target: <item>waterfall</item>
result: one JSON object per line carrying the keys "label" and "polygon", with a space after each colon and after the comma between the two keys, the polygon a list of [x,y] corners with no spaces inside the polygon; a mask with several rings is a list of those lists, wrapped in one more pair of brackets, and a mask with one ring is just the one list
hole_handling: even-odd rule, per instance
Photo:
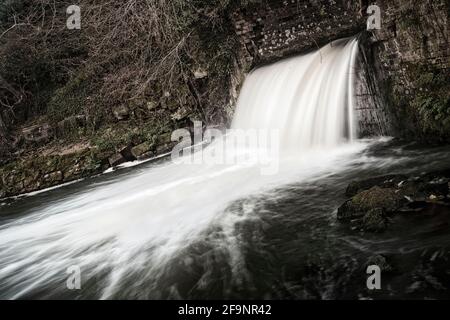
{"label": "waterfall", "polygon": [[354,140],[356,134],[353,113],[353,80],[355,58],[358,48],[356,39],[337,41],[309,54],[284,60],[271,65],[262,67],[252,72],[247,78],[240,94],[237,108],[232,127],[242,129],[268,129],[279,130],[281,147],[286,150],[302,150],[318,147],[334,147],[344,142]]}
{"label": "waterfall", "polygon": [[[354,141],[355,133],[352,106],[352,69],[357,47],[356,40],[335,42],[313,53],[288,59],[256,70],[250,74],[244,84],[232,125],[232,129],[273,129],[279,131],[281,149],[285,151],[302,151],[301,155],[288,152],[278,159],[279,169],[275,175],[261,175],[258,164],[241,163],[225,164],[149,164],[127,173],[99,178],[70,192],[36,196],[41,197],[18,218],[3,223],[0,227],[0,298],[45,297],[83,297],[108,298],[114,297],[153,298],[167,297],[165,279],[180,278],[173,260],[180,256],[185,265],[204,263],[203,270],[210,268],[210,261],[189,248],[214,248],[219,252],[226,251],[225,257],[234,277],[239,277],[245,270],[236,228],[243,220],[258,219],[253,210],[252,195],[271,191],[282,185],[317,179],[330,171],[344,170],[363,147],[362,143],[344,143]],[[79,267],[83,281],[81,291],[70,291],[66,289],[67,269],[73,266]],[[241,210],[237,210],[233,204],[244,198]],[[212,151],[217,146],[213,144],[206,149]],[[34,198],[19,200],[32,203]],[[173,284],[170,293],[179,289]],[[0,207],[7,214],[8,207]]]}

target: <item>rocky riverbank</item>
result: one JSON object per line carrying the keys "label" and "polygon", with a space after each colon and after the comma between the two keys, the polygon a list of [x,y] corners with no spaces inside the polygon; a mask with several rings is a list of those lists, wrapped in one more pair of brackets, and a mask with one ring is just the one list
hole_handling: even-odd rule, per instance
{"label": "rocky riverbank", "polygon": [[383,290],[369,292],[360,298],[372,299],[376,298],[389,299],[399,294],[410,299],[448,299],[449,285],[449,271],[450,253],[447,239],[450,226],[450,197],[449,193],[450,169],[428,173],[403,175],[397,174],[376,177],[349,183],[345,195],[350,198],[338,209],[337,218],[347,236],[367,245],[363,250],[374,250],[364,266],[375,265],[379,266],[382,273]]}
{"label": "rocky riverbank", "polygon": [[450,220],[450,170],[446,170],[418,175],[388,175],[350,183],[346,191],[346,196],[351,197],[338,209],[337,216],[338,220],[350,226],[352,230],[364,232],[383,232],[406,219],[411,218],[442,217],[442,223],[448,224]]}
{"label": "rocky riverbank", "polygon": [[[115,5],[98,8],[89,1],[81,1],[80,6],[85,8],[83,30],[65,30],[67,2],[43,8],[39,1],[32,1],[25,7],[20,0],[0,3],[0,34],[4,30],[0,55],[0,196],[10,196],[39,189],[100,172],[104,169],[124,162],[160,154],[167,150],[167,133],[186,126],[189,119],[201,120],[207,125],[226,125],[230,123],[238,93],[246,73],[255,67],[296,54],[300,54],[340,38],[355,35],[365,29],[367,17],[367,1],[292,1],[198,1],[187,5],[182,1],[170,6],[154,3],[144,9],[136,2],[113,1]],[[444,0],[417,5],[407,1],[377,1],[382,13],[382,28],[361,35],[361,61],[365,68],[359,75],[356,90],[361,136],[385,134],[416,140],[448,142],[450,133],[448,76],[449,58],[448,33],[446,28],[448,5]],[[67,148],[88,143],[88,148],[58,155],[52,148]],[[398,131],[372,129],[392,126]],[[135,18],[131,20],[120,18],[132,14]],[[119,29],[109,29],[109,25],[121,25]],[[147,21],[152,27],[147,27],[139,21]],[[34,15],[44,10],[43,18]],[[166,17],[164,24],[159,22],[160,17]],[[170,33],[172,37],[160,37]]]}
{"label": "rocky riverbank", "polygon": [[0,167],[0,199],[40,190],[99,174],[110,168],[112,168],[129,161],[144,160],[170,152],[174,144],[171,140],[170,132],[150,139],[134,143],[130,142],[121,146],[117,145],[111,148],[104,147],[100,144],[95,144],[88,141],[62,145],[57,142],[29,150],[16,158]]}

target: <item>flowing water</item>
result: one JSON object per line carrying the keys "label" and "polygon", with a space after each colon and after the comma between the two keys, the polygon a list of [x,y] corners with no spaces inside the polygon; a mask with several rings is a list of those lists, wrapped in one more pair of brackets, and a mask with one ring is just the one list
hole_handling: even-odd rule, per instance
{"label": "flowing water", "polygon": [[354,65],[358,47],[356,39],[348,41],[337,41],[309,55],[288,59],[269,66],[259,68],[248,76],[241,91],[235,116],[232,124],[233,128],[244,129],[256,129],[279,130],[281,147],[283,151],[298,151],[306,154],[313,148],[320,148],[333,149],[345,142],[352,142],[356,136],[353,114],[353,85]]}
{"label": "flowing water", "polygon": [[[378,252],[396,254],[400,253],[412,261],[425,251],[446,248],[444,244],[450,243],[448,233],[425,237],[433,226],[422,225],[416,230],[409,229],[401,235],[388,233],[384,238],[371,237],[359,238],[336,223],[335,210],[344,200],[345,187],[352,180],[393,171],[414,172],[445,167],[450,151],[444,148],[425,148],[399,145],[386,139],[356,140],[352,107],[352,71],[357,49],[357,40],[350,39],[326,46],[319,51],[261,68],[250,74],[243,87],[232,126],[233,130],[260,129],[277,131],[280,138],[279,153],[266,160],[276,162],[277,174],[263,175],[260,164],[245,161],[225,164],[177,164],[167,161],[145,164],[89,179],[51,191],[0,203],[0,298],[291,298],[360,298],[366,295],[364,265],[368,257]],[[81,269],[81,290],[69,290],[66,285],[67,271],[72,265]],[[402,297],[410,278],[402,278],[384,294],[390,297]],[[239,146],[225,150],[232,154],[247,153],[254,154],[260,151]],[[213,143],[204,150],[212,153],[218,144]]]}

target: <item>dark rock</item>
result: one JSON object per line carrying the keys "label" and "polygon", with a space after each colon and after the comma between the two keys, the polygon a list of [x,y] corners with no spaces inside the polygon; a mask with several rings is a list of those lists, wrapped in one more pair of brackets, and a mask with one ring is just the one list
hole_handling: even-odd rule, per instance
{"label": "dark rock", "polygon": [[418,212],[422,211],[427,208],[429,204],[425,201],[413,201],[409,202],[401,208],[398,210],[401,212]]}
{"label": "dark rock", "polygon": [[408,176],[402,175],[391,175],[363,180],[363,181],[352,182],[347,189],[346,194],[350,195],[355,194],[338,209],[337,218],[341,221],[350,221],[356,225],[353,229],[370,232],[383,232],[389,225],[395,221],[404,221],[395,218],[391,219],[394,214],[412,214],[417,213],[424,217],[432,217],[439,213],[447,212],[450,206],[449,185],[450,170],[425,174]]}
{"label": "dark rock", "polygon": [[132,152],[132,146],[129,146],[125,147],[120,150],[120,154],[123,156],[126,161],[135,161],[136,159]]}
{"label": "dark rock", "polygon": [[110,157],[109,158],[108,160],[110,165],[112,166],[116,166],[121,164],[125,162],[126,162],[126,160],[121,153],[118,153]]}
{"label": "dark rock", "polygon": [[357,194],[362,191],[367,190],[375,186],[390,187],[388,188],[394,187],[399,184],[408,179],[408,177],[404,175],[387,175],[385,176],[376,177],[360,181],[354,181],[350,183],[346,190],[346,196],[351,197]]}
{"label": "dark rock", "polygon": [[383,273],[389,273],[395,271],[395,269],[392,265],[387,257],[383,255],[379,254],[373,256],[368,259],[366,266],[367,267],[371,265],[375,265],[379,267]]}
{"label": "dark rock", "polygon": [[422,184],[418,189],[419,191],[423,193],[429,197],[434,194],[435,197],[442,196],[446,197],[449,193],[449,187],[448,182],[439,182],[439,180],[435,181],[430,181],[432,182]]}
{"label": "dark rock", "polygon": [[430,176],[425,175],[420,177],[411,177],[398,185],[397,188],[401,193],[411,201],[423,201],[427,199],[435,199],[444,197],[444,198],[448,195],[449,189],[448,183],[445,177],[434,178]]}
{"label": "dark rock", "polygon": [[364,231],[373,232],[381,232],[385,231],[387,227],[388,221],[385,210],[384,210],[380,208],[376,208],[376,209],[369,210],[363,217],[361,221],[360,229]]}
{"label": "dark rock", "polygon": [[405,200],[402,195],[392,188],[381,188],[376,186],[368,190],[359,193],[342,205],[338,210],[338,220],[347,220],[361,217],[371,210],[378,209],[382,209],[388,212],[392,212],[399,208]]}
{"label": "dark rock", "polygon": [[365,213],[363,211],[357,210],[353,204],[352,199],[348,200],[342,205],[338,208],[337,217],[338,220],[343,221],[347,221],[363,217]]}

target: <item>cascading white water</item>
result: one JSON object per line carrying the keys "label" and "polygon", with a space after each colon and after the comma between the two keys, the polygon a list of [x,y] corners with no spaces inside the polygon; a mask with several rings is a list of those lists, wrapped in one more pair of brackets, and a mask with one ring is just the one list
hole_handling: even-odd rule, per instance
{"label": "cascading white water", "polygon": [[[125,178],[90,185],[87,189],[32,210],[25,216],[0,226],[0,298],[19,298],[39,294],[44,297],[50,292],[68,293],[65,284],[67,268],[75,265],[81,268],[83,280],[95,279],[98,274],[107,275],[95,297],[110,298],[125,290],[132,297],[159,297],[158,280],[170,267],[170,262],[196,241],[205,241],[229,251],[229,263],[233,272],[242,273],[244,268],[234,227],[239,221],[258,218],[253,215],[251,200],[246,204],[242,213],[230,210],[230,203],[256,193],[265,192],[285,183],[317,179],[331,168],[335,171],[346,168],[355,153],[363,148],[362,144],[345,144],[339,147],[342,142],[354,139],[355,135],[352,114],[352,70],[357,48],[356,39],[329,45],[316,52],[284,61],[256,70],[248,76],[241,93],[232,127],[242,129],[280,129],[282,150],[301,150],[301,155],[283,155],[279,160],[279,172],[275,175],[261,175],[257,164],[241,163],[217,165],[197,164],[184,165],[170,163],[135,170]],[[214,236],[207,239],[201,236],[212,226],[219,227]],[[130,274],[139,274],[138,279],[130,284],[127,280]],[[146,293],[138,286],[145,284]]]}
{"label": "cascading white water", "polygon": [[353,114],[353,83],[354,65],[358,46],[356,40],[347,41],[341,40],[310,54],[289,59],[256,70],[249,75],[242,89],[232,127],[242,129],[271,129],[280,131],[281,150],[305,151],[313,147],[334,147],[345,141],[354,140],[356,135]]}

